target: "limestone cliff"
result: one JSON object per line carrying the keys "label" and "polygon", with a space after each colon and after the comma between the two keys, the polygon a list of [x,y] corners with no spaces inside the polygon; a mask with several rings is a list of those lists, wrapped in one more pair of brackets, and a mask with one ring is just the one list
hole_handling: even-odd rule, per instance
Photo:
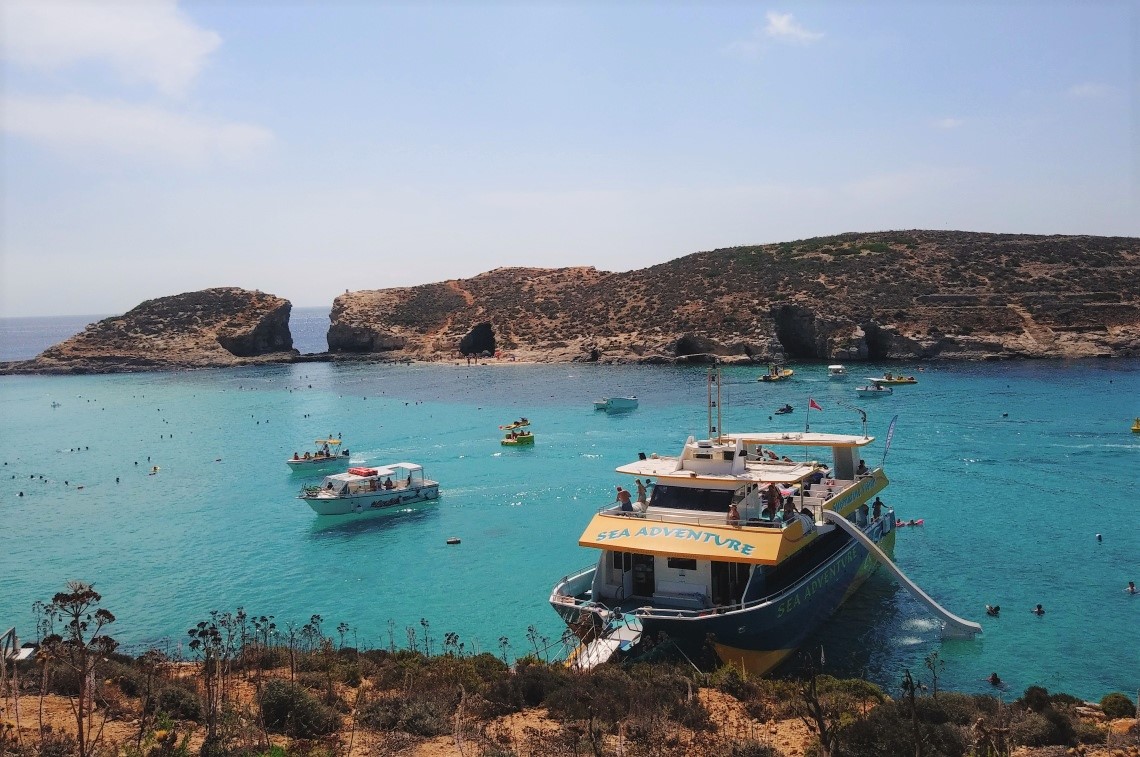
{"label": "limestone cliff", "polygon": [[81,333],[48,349],[32,360],[3,365],[5,372],[66,373],[96,373],[225,366],[254,362],[277,362],[293,360],[294,354],[289,326],[290,302],[274,295],[237,288],[214,288],[145,301],[127,313],[91,324]]}
{"label": "limestone cliff", "polygon": [[936,231],[859,233],[698,253],[652,267],[623,273],[604,273],[591,268],[502,268],[470,278],[415,287],[348,293],[335,299],[329,336],[329,351],[418,358],[501,351],[529,360],[606,360],[654,362],[715,356],[730,362],[794,359],[861,360],[933,358],[976,359],[1118,356],[1140,355],[1140,239],[1081,236],[1042,236]]}

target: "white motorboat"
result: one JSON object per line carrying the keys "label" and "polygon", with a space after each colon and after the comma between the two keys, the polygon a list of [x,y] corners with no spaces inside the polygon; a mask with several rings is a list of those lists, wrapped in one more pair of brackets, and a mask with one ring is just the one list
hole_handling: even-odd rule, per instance
{"label": "white motorboat", "polygon": [[319,515],[345,515],[411,509],[423,503],[435,501],[439,495],[439,482],[425,478],[422,466],[413,463],[401,462],[381,467],[353,467],[346,472],[325,476],[320,485],[303,487],[299,496]]}
{"label": "white motorboat", "polygon": [[349,449],[339,449],[343,441],[339,438],[315,439],[316,452],[306,452],[302,454],[294,452],[292,458],[286,460],[287,465],[295,472],[309,472],[347,466],[349,462]]}
{"label": "white motorboat", "polygon": [[893,394],[892,388],[879,383],[875,383],[875,379],[869,379],[872,383],[865,386],[857,387],[855,391],[858,396],[865,397],[879,397]]}
{"label": "white motorboat", "polygon": [[638,400],[636,396],[630,396],[626,397],[614,397],[598,400],[594,402],[595,410],[604,410],[608,412],[619,412],[632,410],[638,408]]}
{"label": "white motorboat", "polygon": [[833,380],[841,380],[846,379],[847,373],[844,365],[838,364],[829,365],[827,369],[829,378]]}

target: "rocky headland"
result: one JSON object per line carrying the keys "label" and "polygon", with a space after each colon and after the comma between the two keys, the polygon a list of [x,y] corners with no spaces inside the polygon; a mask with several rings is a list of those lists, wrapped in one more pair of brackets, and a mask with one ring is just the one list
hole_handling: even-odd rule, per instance
{"label": "rocky headland", "polygon": [[940,231],[850,233],[784,243],[700,252],[645,269],[613,274],[589,268],[501,268],[471,278],[411,287],[346,293],[335,299],[328,338],[330,352],[398,359],[434,359],[462,354],[507,353],[518,359],[544,361],[658,362],[718,359],[722,361],[976,359],[1140,356],[1140,239],[1081,236],[1043,236]]}
{"label": "rocky headland", "polygon": [[1140,239],[1120,237],[1046,236],[919,230],[846,234],[774,244],[705,251],[633,272],[603,272],[591,267],[497,269],[473,277],[409,287],[349,292],[334,299],[326,353],[301,356],[293,349],[289,326],[290,302],[272,295],[235,288],[217,288],[146,301],[124,315],[101,321],[30,360],[0,364],[0,373],[121,372],[317,360],[409,361],[451,359],[464,355],[496,355],[536,362],[631,362],[718,361],[729,363],[811,360],[824,361],[1126,357],[1140,355]]}
{"label": "rocky headland", "polygon": [[127,313],[91,324],[82,332],[46,350],[31,360],[0,364],[0,371],[8,373],[103,373],[228,366],[252,363],[292,361],[296,356],[289,328],[290,302],[274,295],[237,288],[214,288],[145,301]]}

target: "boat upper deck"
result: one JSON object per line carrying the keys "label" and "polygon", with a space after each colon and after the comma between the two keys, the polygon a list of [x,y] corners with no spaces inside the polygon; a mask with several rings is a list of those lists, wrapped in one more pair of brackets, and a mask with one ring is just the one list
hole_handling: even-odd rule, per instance
{"label": "boat upper deck", "polygon": [[648,458],[618,467],[617,472],[634,476],[654,477],[660,480],[674,479],[691,480],[699,476],[703,485],[735,488],[742,482],[761,483],[796,483],[810,476],[817,469],[813,464],[754,458],[746,459],[743,469],[733,472],[698,472],[682,466],[681,458],[671,456]]}

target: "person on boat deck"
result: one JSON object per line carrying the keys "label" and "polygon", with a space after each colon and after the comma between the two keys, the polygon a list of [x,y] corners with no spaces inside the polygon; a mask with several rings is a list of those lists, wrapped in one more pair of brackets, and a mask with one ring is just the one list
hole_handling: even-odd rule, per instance
{"label": "person on boat deck", "polygon": [[383,484],[384,488],[389,490],[394,488],[395,486],[390,477],[388,477]]}
{"label": "person on boat deck", "polygon": [[304,455],[304,459],[306,460],[311,459],[311,455],[307,450]]}
{"label": "person on boat deck", "polygon": [[794,462],[793,459],[786,455],[782,457],[782,461],[787,462]]}
{"label": "person on boat deck", "polygon": [[808,479],[810,484],[813,485],[820,483],[827,476],[824,468],[817,468],[810,474]]}
{"label": "person on boat deck", "polygon": [[294,460],[298,460],[300,459],[298,453],[296,452],[295,451],[292,459]]}
{"label": "person on boat deck", "polygon": [[867,467],[864,460],[860,459],[858,467],[856,472],[857,476],[864,476],[869,475],[870,472]]}
{"label": "person on boat deck", "polygon": [[410,471],[404,483],[405,488],[410,488],[412,484],[412,475]]}
{"label": "person on boat deck", "polygon": [[782,499],[779,489],[775,483],[771,483],[765,493],[765,497],[768,504],[774,513],[779,509]]}
{"label": "person on boat deck", "polygon": [[630,494],[627,490],[625,490],[620,486],[616,486],[617,494],[615,501],[620,503],[620,509],[624,512],[632,512],[633,509]]}
{"label": "person on boat deck", "polygon": [[872,515],[873,519],[877,520],[881,517],[883,505],[884,504],[878,496],[877,496],[873,503],[873,508]]}
{"label": "person on boat deck", "polygon": [[740,515],[736,503],[731,503],[728,510],[726,521],[727,525],[732,526],[738,526],[740,523]]}
{"label": "person on boat deck", "polygon": [[635,481],[637,488],[637,502],[642,504],[646,503],[647,488],[640,479],[636,479]]}
{"label": "person on boat deck", "polygon": [[1037,604],[1035,608],[1031,612],[1036,615],[1041,616],[1045,614],[1045,610],[1041,604]]}
{"label": "person on boat deck", "polygon": [[796,514],[794,502],[791,496],[789,496],[784,500],[782,516],[784,521],[789,521],[793,519]]}
{"label": "person on boat deck", "polygon": [[868,522],[869,506],[865,502],[859,507],[858,511],[857,524],[864,527]]}

